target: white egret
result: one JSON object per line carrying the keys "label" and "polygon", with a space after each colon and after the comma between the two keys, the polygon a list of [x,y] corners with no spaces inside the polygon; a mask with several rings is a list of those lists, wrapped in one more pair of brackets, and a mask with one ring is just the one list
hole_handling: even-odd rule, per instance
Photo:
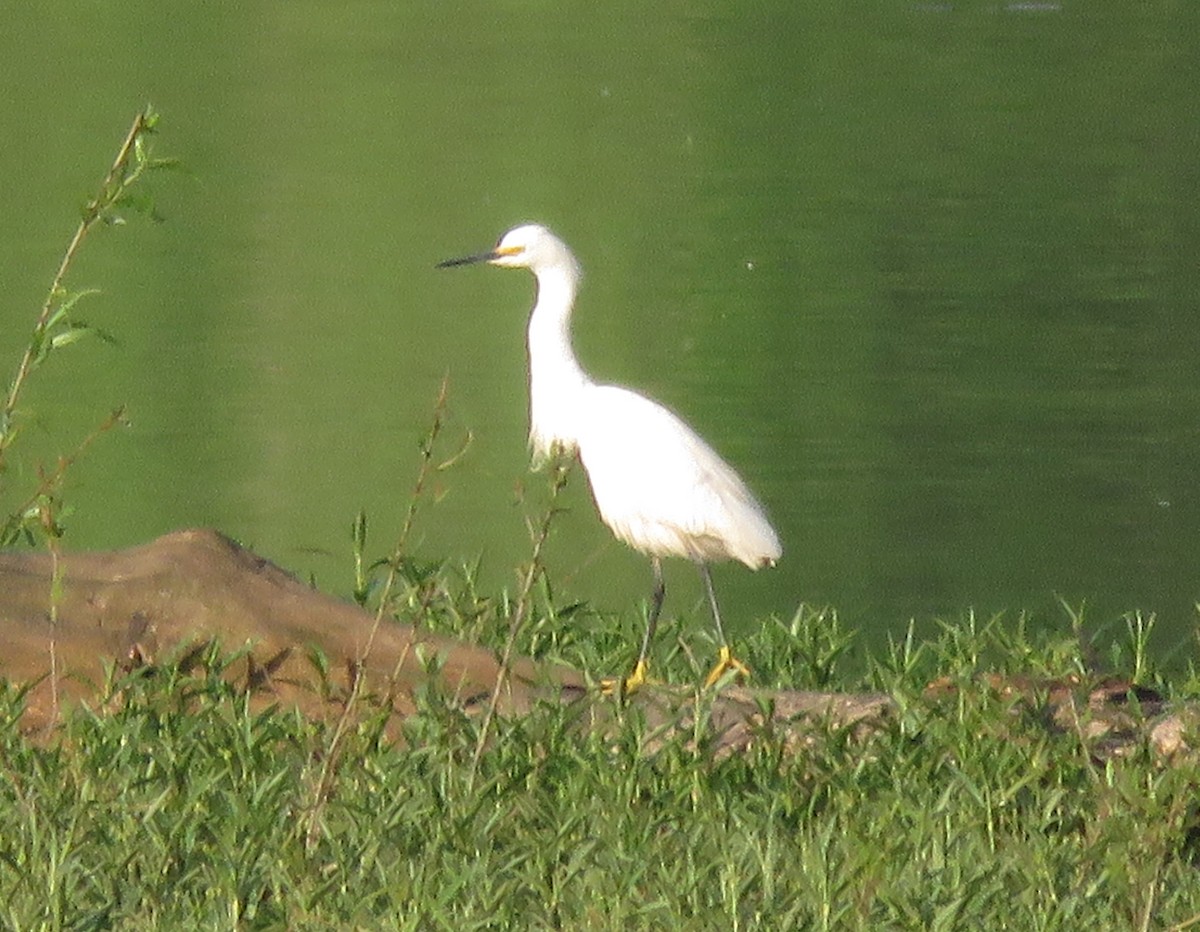
{"label": "white egret", "polygon": [[719,659],[705,682],[712,686],[730,669],[746,675],[749,669],[732,654],[723,630],[708,563],[736,559],[752,569],[775,565],[782,547],[760,504],[734,470],[686,424],[666,408],[627,388],[595,383],[582,369],[570,346],[570,319],[582,270],[567,245],[542,225],[523,225],[507,232],[490,252],[440,262],[438,268],[486,262],[496,266],[529,269],[537,280],[537,294],[528,325],[530,408],[530,444],[536,468],[556,452],[580,456],[601,518],[618,539],[651,558],[654,583],[651,606],[637,663],[624,682],[625,691],[633,691],[647,679],[647,655],[666,593],[660,559],[665,556],[685,557],[697,564],[705,587],[720,644]]}

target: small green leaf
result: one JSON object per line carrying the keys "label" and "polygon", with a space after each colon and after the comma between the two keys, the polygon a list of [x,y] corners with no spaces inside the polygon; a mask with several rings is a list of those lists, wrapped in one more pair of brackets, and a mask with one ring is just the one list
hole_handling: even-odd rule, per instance
{"label": "small green leaf", "polygon": [[364,509],[359,511],[354,520],[352,527],[352,538],[357,552],[361,553],[365,551],[367,535],[367,515]]}
{"label": "small green leaf", "polygon": [[50,338],[50,345],[52,349],[57,349],[71,344],[76,342],[90,334],[90,329],[82,325],[76,325],[55,334]]}
{"label": "small green leaf", "polygon": [[100,294],[100,289],[90,288],[68,293],[61,300],[57,314],[65,313],[71,309],[83,298]]}

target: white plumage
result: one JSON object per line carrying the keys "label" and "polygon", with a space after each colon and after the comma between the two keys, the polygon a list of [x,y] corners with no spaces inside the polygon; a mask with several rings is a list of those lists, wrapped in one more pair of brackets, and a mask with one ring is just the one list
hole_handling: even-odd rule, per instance
{"label": "white plumage", "polygon": [[684,557],[701,564],[737,559],[754,570],[774,562],[782,554],[779,541],[758,503],[737,474],[698,436],[670,411],[625,388],[589,384],[583,393],[577,437],[580,456],[589,477],[601,518],[620,540],[649,555]]}
{"label": "white plumage", "polygon": [[581,274],[579,264],[566,245],[545,227],[525,224],[506,233],[492,251],[440,263],[441,267],[481,262],[506,267],[528,268],[536,277],[538,289],[528,328],[530,376],[530,444],[535,467],[559,451],[567,455],[579,453],[601,518],[619,540],[650,556],[655,580],[652,605],[638,663],[623,685],[631,691],[644,681],[649,647],[665,593],[659,560],[665,556],[684,557],[698,564],[721,642],[721,657],[707,680],[711,686],[729,669],[748,672],[727,647],[707,564],[734,559],[754,569],[774,564],[783,550],[761,506],[734,470],[701,438],[668,409],[627,388],[595,383],[579,366],[570,344],[570,319]]}

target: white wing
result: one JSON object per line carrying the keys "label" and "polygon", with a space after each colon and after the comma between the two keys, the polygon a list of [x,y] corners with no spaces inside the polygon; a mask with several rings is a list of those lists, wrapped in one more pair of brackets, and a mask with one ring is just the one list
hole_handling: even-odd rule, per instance
{"label": "white wing", "polygon": [[701,438],[669,410],[632,391],[614,386],[590,385],[582,392],[577,434],[579,450],[601,518],[619,539],[645,553],[663,556],[682,556],[703,563],[735,558],[754,569],[773,563],[782,554],[779,540],[756,499],[733,469]]}

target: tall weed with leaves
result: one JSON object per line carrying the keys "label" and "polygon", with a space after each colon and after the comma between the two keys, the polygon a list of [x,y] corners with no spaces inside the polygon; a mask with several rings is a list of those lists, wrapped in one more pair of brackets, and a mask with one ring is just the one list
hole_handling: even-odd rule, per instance
{"label": "tall weed with leaves", "polygon": [[34,487],[22,496],[14,493],[5,478],[11,450],[29,414],[21,405],[31,378],[60,351],[88,336],[107,338],[103,330],[90,325],[75,315],[80,302],[96,290],[68,288],[67,277],[87,237],[99,226],[120,226],[128,213],[140,213],[159,220],[152,199],[141,190],[146,175],[177,166],[175,160],[155,157],[151,143],[160,118],[149,106],[136,116],[112,165],[95,194],[84,204],[80,221],[64,253],[0,406],[0,537],[0,546],[8,546],[23,540],[32,545],[42,541],[53,549],[62,534],[62,485],[67,472],[94,440],[123,422],[123,408],[110,413],[68,453],[60,455],[53,467],[40,466]]}

